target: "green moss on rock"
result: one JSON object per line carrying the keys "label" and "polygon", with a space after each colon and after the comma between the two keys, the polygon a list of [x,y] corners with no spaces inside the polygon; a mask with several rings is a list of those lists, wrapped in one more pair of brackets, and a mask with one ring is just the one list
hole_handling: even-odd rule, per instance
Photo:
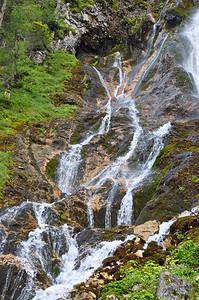
{"label": "green moss on rock", "polygon": [[56,171],[58,167],[60,156],[61,155],[56,155],[54,158],[49,161],[46,167],[46,173],[47,177],[53,181],[55,181]]}

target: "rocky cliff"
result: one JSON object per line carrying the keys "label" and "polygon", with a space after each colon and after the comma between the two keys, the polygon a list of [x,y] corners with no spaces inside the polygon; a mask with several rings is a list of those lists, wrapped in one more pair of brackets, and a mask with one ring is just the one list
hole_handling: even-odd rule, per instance
{"label": "rocky cliff", "polygon": [[[83,259],[86,247],[96,245],[96,241],[122,239],[133,233],[139,236],[140,240],[131,240],[116,251],[87,283],[76,286],[71,295],[72,299],[94,299],[98,296],[97,292],[104,284],[114,280],[121,279],[120,266],[133,259],[142,264],[151,257],[154,250],[157,254],[156,261],[164,265],[167,253],[163,253],[159,246],[153,244],[144,252],[143,247],[145,239],[135,232],[134,226],[153,220],[160,223],[168,220],[186,210],[190,210],[199,204],[198,166],[199,162],[199,103],[193,75],[185,69],[184,61],[190,50],[189,44],[181,32],[197,5],[191,1],[168,1],[164,3],[157,1],[88,1],[80,8],[72,1],[57,1],[56,13],[57,18],[63,22],[62,30],[55,30],[52,50],[60,48],[78,56],[79,62],[71,71],[73,76],[65,82],[63,92],[54,94],[52,101],[57,108],[66,103],[78,105],[75,115],[68,118],[61,117],[16,128],[16,133],[0,140],[0,151],[11,152],[14,160],[10,168],[11,174],[2,191],[1,206],[1,217],[2,253],[1,264],[5,280],[1,282],[2,299],[19,299],[21,291],[31,300],[37,288],[45,288],[54,284],[63,266],[61,256],[70,246],[61,230],[65,223],[78,234],[77,244],[82,247],[79,256]],[[66,177],[77,162],[77,172],[68,179],[70,184],[64,187],[60,179],[62,172],[62,161],[67,168]],[[198,219],[193,217],[185,222],[188,229],[179,231],[189,239],[192,227],[198,227]],[[166,247],[178,246],[178,225],[174,225]],[[37,247],[32,245],[30,239],[33,232],[37,232],[37,236],[46,246],[39,252]],[[132,201],[130,207],[131,215],[125,223],[128,208],[122,212],[122,205],[127,197]],[[40,51],[31,54],[35,63],[39,64],[43,61],[37,58],[47,54]],[[26,271],[33,261],[36,269],[32,277]],[[31,257],[27,265],[20,261],[19,254]],[[20,288],[10,289],[11,278]],[[168,124],[168,131],[164,131],[164,124]],[[43,226],[51,226],[45,233]],[[5,278],[10,271],[9,283]],[[32,257],[32,253],[38,253],[38,257]],[[59,236],[55,242],[52,235]],[[46,261],[41,262],[46,252]],[[22,252],[20,244],[25,245]],[[28,296],[27,285],[31,292]],[[45,206],[38,206],[44,202]]]}

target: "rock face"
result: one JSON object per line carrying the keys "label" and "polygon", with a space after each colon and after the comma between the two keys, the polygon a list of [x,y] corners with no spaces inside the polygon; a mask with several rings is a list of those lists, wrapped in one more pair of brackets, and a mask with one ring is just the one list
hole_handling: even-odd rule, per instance
{"label": "rock face", "polygon": [[146,242],[149,238],[149,237],[153,235],[159,231],[159,227],[158,222],[154,220],[155,221],[149,221],[141,225],[135,227],[134,230],[134,234],[139,237],[143,239]]}
{"label": "rock face", "polygon": [[[93,51],[99,51],[101,48],[101,52],[105,51],[115,44],[118,38],[123,41],[127,41],[132,44],[143,42],[148,38],[150,29],[155,21],[149,7],[147,13],[145,12],[146,7],[139,6],[135,3],[129,0],[124,3],[123,1],[119,1],[115,8],[112,1],[108,0],[106,5],[104,1],[94,1],[91,5],[87,5],[80,11],[74,8],[71,3],[63,3],[63,1],[59,0],[57,7],[57,14],[60,19],[60,16],[69,29],[67,35],[56,41],[53,46],[54,50],[59,47],[74,54],[78,51],[86,50],[86,52]],[[137,26],[133,27],[129,20],[133,20],[137,17],[138,21]]]}
{"label": "rock face", "polygon": [[191,296],[193,288],[190,282],[189,282],[185,279],[175,275],[171,274],[168,272],[163,271],[160,276],[160,279],[158,285],[155,299],[158,300],[164,299],[171,300],[176,300],[191,299]]}
{"label": "rock face", "polygon": [[[162,150],[156,160],[154,167],[157,173],[155,175],[152,182],[151,181],[141,190],[135,194],[134,199],[137,223],[138,224],[148,220],[149,219],[155,219],[159,221],[171,219],[174,211],[179,211],[179,207],[183,207],[183,209],[190,209],[198,204],[198,180],[197,182],[198,172],[199,155],[198,148],[198,140],[199,124],[198,119],[183,123],[174,123],[172,133],[168,137],[167,145]],[[142,203],[141,199],[145,199],[146,202]],[[140,207],[143,203],[145,207]]]}

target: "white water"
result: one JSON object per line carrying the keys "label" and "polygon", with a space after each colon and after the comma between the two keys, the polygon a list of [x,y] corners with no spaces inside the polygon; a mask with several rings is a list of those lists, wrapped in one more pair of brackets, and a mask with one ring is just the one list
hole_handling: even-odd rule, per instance
{"label": "white water", "polygon": [[199,54],[198,56],[199,50],[199,11],[197,11],[192,20],[186,27],[183,33],[184,36],[186,37],[190,44],[189,49],[189,54],[187,55],[187,59],[185,59],[184,66],[184,67],[188,73],[189,72],[192,74],[198,94],[199,94]]}
{"label": "white water", "polygon": [[[59,166],[58,171],[59,176],[57,184],[61,191],[66,194],[66,196],[70,195],[73,191],[73,187],[76,180],[78,170],[79,166],[82,161],[81,152],[83,146],[88,144],[92,140],[94,136],[103,134],[108,132],[110,128],[111,114],[112,110],[111,109],[111,100],[112,98],[108,88],[100,72],[94,67],[93,67],[98,75],[99,79],[105,90],[107,94],[108,98],[107,103],[104,108],[106,109],[106,114],[103,119],[97,133],[91,134],[86,137],[83,142],[79,144],[73,145],[69,151],[63,155],[62,155]],[[114,94],[116,98],[119,88],[123,85],[123,76],[121,68],[121,57],[118,51],[115,58],[114,67],[119,68],[119,74],[120,78],[119,83],[116,88]],[[89,208],[89,212],[91,212],[91,208]],[[89,218],[92,219],[92,216]]]}
{"label": "white water", "polygon": [[53,300],[61,298],[67,299],[67,293],[71,291],[74,284],[86,281],[101,264],[104,259],[112,254],[115,249],[122,243],[122,241],[104,242],[97,245],[95,249],[89,249],[87,254],[83,260],[82,260],[78,269],[75,269],[75,263],[77,258],[79,254],[77,245],[75,239],[71,239],[70,242],[69,250],[67,254],[63,255],[62,260],[64,264],[64,267],[60,275],[57,277],[56,282],[53,286],[48,288],[44,292],[43,290],[39,290],[36,295],[33,299],[36,300]]}
{"label": "white water", "polygon": [[[142,134],[142,129],[139,123],[138,112],[135,106],[135,100],[131,97],[126,97],[124,94],[117,97],[117,102],[120,107],[128,109],[128,115],[131,127],[134,129],[133,139],[127,152],[124,156],[117,158],[115,162],[101,171],[84,186],[89,187],[96,186],[97,189],[105,183],[109,178],[115,182],[123,181],[126,184],[127,192],[122,200],[121,207],[118,213],[117,222],[118,225],[125,224],[132,224],[133,208],[133,198],[132,191],[139,186],[139,185],[150,173],[156,158],[163,145],[162,139],[168,132],[171,126],[170,123],[164,125],[150,134],[148,140],[153,140],[154,142],[151,152],[146,162],[140,165],[132,172],[128,170],[128,161],[133,155]],[[114,195],[111,190],[107,199],[107,205],[105,219],[105,228],[111,228],[111,206]],[[143,78],[154,64],[157,59],[158,58],[166,40],[167,36],[166,35],[161,45],[154,58],[142,75],[141,78]],[[89,209],[92,202],[92,197],[89,202],[89,207],[88,211],[89,215],[89,227],[94,228],[94,223],[93,212]],[[122,87],[122,71],[120,71],[120,82],[119,87]],[[118,68],[119,70],[123,67],[119,60]],[[137,85],[138,87],[142,81],[140,80]],[[103,80],[101,80],[101,84],[105,84]],[[106,84],[103,88],[107,89]]]}
{"label": "white water", "polygon": [[[68,292],[72,290],[74,284],[84,281],[102,264],[102,261],[113,253],[117,247],[124,242],[120,240],[116,240],[111,242],[102,242],[98,243],[92,248],[88,246],[84,248],[79,247],[76,240],[77,235],[73,234],[66,224],[61,227],[52,226],[47,224],[52,215],[53,211],[51,207],[53,204],[25,202],[22,205],[8,209],[1,218],[1,221],[11,221],[15,219],[22,209],[30,209],[34,212],[38,227],[34,230],[30,232],[27,240],[19,243],[16,258],[21,267],[21,270],[18,275],[19,279],[15,282],[16,287],[10,299],[14,299],[18,287],[16,282],[20,285],[24,269],[27,275],[26,285],[22,290],[18,300],[30,299],[39,300],[45,300],[68,299]],[[50,280],[51,280],[52,286],[44,290],[38,289],[34,297],[35,283],[37,279],[38,270],[43,270]],[[51,261],[54,259],[59,260],[62,266],[60,274],[55,278],[52,277],[53,267],[51,267]],[[12,264],[7,275],[7,280],[2,295],[6,295],[7,290],[9,286],[10,275],[12,271]],[[126,237],[125,241],[134,237],[133,235]],[[83,257],[78,265],[77,264],[81,255]]]}
{"label": "white water", "polygon": [[168,132],[171,127],[171,123],[167,123],[158,129],[153,132],[152,133],[150,138],[149,139],[153,140],[154,144],[146,162],[143,164],[139,165],[137,169],[133,172],[132,173],[130,177],[126,182],[128,190],[121,203],[121,207],[118,213],[118,225],[125,224],[131,224],[132,222],[133,206],[133,198],[132,191],[139,186],[139,185],[150,173],[153,165],[159,153],[163,146],[163,142],[162,140],[163,138]]}
{"label": "white water", "polygon": [[163,247],[164,250],[165,248],[163,242],[165,236],[169,234],[170,228],[173,223],[179,218],[180,218],[184,217],[189,216],[199,211],[199,207],[195,207],[190,211],[186,211],[182,213],[176,218],[174,218],[168,221],[169,222],[164,222],[159,225],[159,231],[158,233],[153,235],[154,236],[149,237],[148,241],[145,243],[144,248],[145,249],[147,248],[148,244],[152,241],[158,242],[157,243],[158,245]]}

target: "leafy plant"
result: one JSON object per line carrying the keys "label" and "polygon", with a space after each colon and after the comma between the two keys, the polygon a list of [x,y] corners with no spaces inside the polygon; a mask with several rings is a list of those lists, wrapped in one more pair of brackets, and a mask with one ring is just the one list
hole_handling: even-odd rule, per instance
{"label": "leafy plant", "polygon": [[196,244],[195,245],[193,241],[186,241],[186,242],[179,246],[179,247],[177,251],[174,256],[175,259],[181,264],[183,264],[192,267],[199,266],[199,245]]}

